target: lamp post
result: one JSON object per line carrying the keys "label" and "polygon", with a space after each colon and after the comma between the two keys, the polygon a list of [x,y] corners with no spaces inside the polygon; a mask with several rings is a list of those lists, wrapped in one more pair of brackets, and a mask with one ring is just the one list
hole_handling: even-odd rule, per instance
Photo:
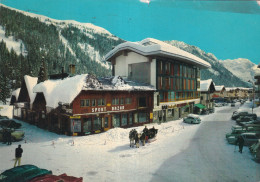
{"label": "lamp post", "polygon": [[254,82],[253,82],[250,80],[247,81],[252,84],[253,88],[253,94],[252,92],[253,96],[253,100],[252,111],[253,114],[254,105],[255,101],[255,86]]}

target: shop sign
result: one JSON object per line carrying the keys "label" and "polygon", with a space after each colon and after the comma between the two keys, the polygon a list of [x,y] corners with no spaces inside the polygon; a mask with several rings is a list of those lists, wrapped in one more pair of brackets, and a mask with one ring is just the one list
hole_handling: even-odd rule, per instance
{"label": "shop sign", "polygon": [[111,103],[107,103],[108,108],[110,105],[111,107]]}
{"label": "shop sign", "polygon": [[106,112],[106,107],[101,107],[97,108],[92,108],[92,113],[97,112]]}
{"label": "shop sign", "polygon": [[70,116],[70,119],[80,119],[82,117],[80,116]]}
{"label": "shop sign", "polygon": [[124,110],[124,106],[114,106],[113,108],[112,106],[112,111],[115,111]]}

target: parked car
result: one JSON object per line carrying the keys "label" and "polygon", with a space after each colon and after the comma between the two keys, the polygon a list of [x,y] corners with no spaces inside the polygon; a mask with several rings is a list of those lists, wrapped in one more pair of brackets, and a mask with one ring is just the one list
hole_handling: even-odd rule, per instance
{"label": "parked car", "polygon": [[209,113],[214,113],[215,112],[215,108],[209,108]]}
{"label": "parked car", "polygon": [[235,111],[234,113],[233,111],[233,114],[231,118],[234,120],[235,120],[241,116],[253,116],[251,117],[255,120],[257,117],[258,116],[254,113],[249,113],[245,111],[241,112],[239,112]]}
{"label": "parked car", "polygon": [[249,124],[260,124],[260,120],[250,120],[252,121],[241,122],[239,123],[243,126]]}
{"label": "parked car", "polygon": [[233,135],[231,136],[230,136],[226,138],[229,144],[236,144],[237,139],[238,135],[237,136]]}
{"label": "parked car", "polygon": [[231,107],[235,107],[235,103],[231,103]]}
{"label": "parked car", "polygon": [[258,140],[258,142],[253,144],[249,147],[250,151],[252,154],[255,160],[259,161],[260,159],[260,140]]}
{"label": "parked car", "polygon": [[221,103],[215,103],[214,106],[217,107],[222,107],[224,105]]}
{"label": "parked car", "polygon": [[10,119],[6,116],[4,116],[0,115],[0,120],[3,119]]}
{"label": "parked car", "polygon": [[209,110],[207,109],[202,109],[201,113],[199,114],[204,115],[208,115],[209,114]]}
{"label": "parked car", "polygon": [[25,182],[29,181],[34,178],[39,176],[48,174],[52,174],[52,171],[47,170],[45,169],[41,169],[33,165],[20,165],[22,166],[15,167],[7,170],[0,174],[0,181],[3,182],[17,181],[21,182]]}
{"label": "parked car", "polygon": [[252,133],[242,133],[241,135],[244,140],[244,144],[245,146],[249,146],[255,143],[257,143],[260,138],[260,134]]}
{"label": "parked car", "polygon": [[3,119],[5,120],[0,120],[0,127],[3,128],[12,128],[17,129],[21,127],[23,125],[20,123],[18,123],[13,120],[9,119]]}
{"label": "parked car", "polygon": [[78,178],[73,176],[68,176],[68,175],[64,173],[64,174],[59,175],[59,176],[49,174],[42,176],[41,176],[34,178],[28,182],[52,182],[50,181],[57,182],[83,182],[83,178],[81,177]]}
{"label": "parked car", "polygon": [[[25,132],[24,134],[24,131],[20,130],[16,130],[12,129],[10,130],[9,128],[10,133],[11,131],[12,142],[19,141],[23,140]],[[3,139],[3,130],[0,130],[0,140],[2,143]]]}
{"label": "parked car", "polygon": [[232,130],[231,132],[226,134],[226,138],[231,137],[229,136],[234,136],[236,137],[242,134],[243,133],[249,132],[254,133],[259,133],[260,135],[260,129],[253,127],[249,127],[237,126],[233,126],[231,130]]}
{"label": "parked car", "polygon": [[198,116],[189,114],[187,117],[183,118],[183,122],[191,124],[198,124],[202,121],[201,120]]}
{"label": "parked car", "polygon": [[236,118],[236,123],[241,126],[242,124],[240,123],[245,122],[243,123],[251,121],[255,121],[256,120],[252,118],[255,118],[253,116],[243,115],[245,116],[240,116],[237,120]]}

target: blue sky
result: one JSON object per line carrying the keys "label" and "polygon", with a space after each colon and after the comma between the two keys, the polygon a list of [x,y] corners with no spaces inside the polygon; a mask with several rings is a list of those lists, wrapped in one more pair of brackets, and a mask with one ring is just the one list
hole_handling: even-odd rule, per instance
{"label": "blue sky", "polygon": [[138,41],[147,37],[151,37],[162,40],[179,40],[198,47],[207,52],[211,52],[219,59],[226,59],[247,58],[256,64],[260,64],[260,2],[247,0],[246,1],[236,0],[229,1],[217,0],[151,0],[150,5],[140,2],[146,0],[65,0],[1,0],[3,4],[19,9],[47,16],[52,18],[64,20],[71,19],[81,22],[89,22],[102,27],[119,37],[125,40],[132,41]]}

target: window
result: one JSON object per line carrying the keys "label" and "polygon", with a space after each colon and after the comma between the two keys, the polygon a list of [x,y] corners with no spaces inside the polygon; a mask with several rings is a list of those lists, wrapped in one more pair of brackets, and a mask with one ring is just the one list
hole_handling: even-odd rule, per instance
{"label": "window", "polygon": [[120,115],[118,114],[114,114],[113,119],[113,126],[116,127],[120,127]]}
{"label": "window", "polygon": [[83,132],[91,132],[91,118],[84,118],[83,121]]}
{"label": "window", "polygon": [[147,122],[147,114],[144,112],[140,113],[138,113],[138,119],[139,123],[142,123]]}
{"label": "window", "polygon": [[86,100],[85,101],[86,106],[90,106],[90,100],[88,99]]}
{"label": "window", "polygon": [[174,64],[172,62],[171,67],[171,76],[174,76]]}
{"label": "window", "polygon": [[124,98],[120,98],[120,105],[124,105]]}
{"label": "window", "polygon": [[85,105],[85,100],[80,100],[80,107],[84,107]]}
{"label": "window", "polygon": [[140,101],[138,103],[139,107],[147,107],[146,101],[146,97],[140,97],[138,101]]}
{"label": "window", "polygon": [[93,126],[93,130],[100,130],[102,127],[102,118],[100,117],[95,117],[94,120]]}
{"label": "window", "polygon": [[160,96],[160,102],[164,102],[164,99],[163,92],[159,92]]}
{"label": "window", "polygon": [[92,99],[92,106],[96,106],[96,99]]}
{"label": "window", "polygon": [[112,101],[112,105],[119,105],[119,98],[113,98]]}
{"label": "window", "polygon": [[104,106],[105,104],[105,99],[101,98],[103,99],[98,99],[98,106]]}
{"label": "window", "polygon": [[122,124],[120,125],[125,126],[127,125],[127,114],[122,114]]}
{"label": "window", "polygon": [[125,104],[131,104],[132,102],[132,98],[126,98],[125,100]]}
{"label": "window", "polygon": [[80,106],[83,107],[90,106],[90,103],[88,99],[83,99],[85,100],[80,100]]}

